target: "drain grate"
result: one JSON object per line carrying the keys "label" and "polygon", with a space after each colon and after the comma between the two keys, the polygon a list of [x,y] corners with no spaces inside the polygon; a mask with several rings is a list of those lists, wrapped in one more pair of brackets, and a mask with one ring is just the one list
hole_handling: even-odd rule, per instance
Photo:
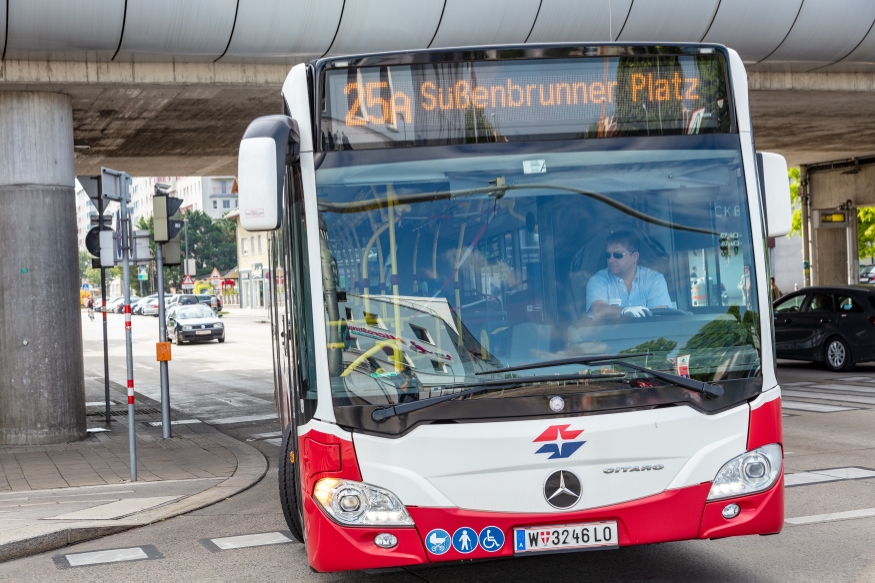
{"label": "drain grate", "polygon": [[[162,412],[160,410],[153,408],[145,408],[141,409],[136,409],[136,415],[150,415],[159,414]],[[128,416],[128,410],[116,410],[114,411],[110,411],[110,416],[113,417]],[[91,412],[86,414],[86,416],[94,416],[105,417],[105,411],[100,412]]]}

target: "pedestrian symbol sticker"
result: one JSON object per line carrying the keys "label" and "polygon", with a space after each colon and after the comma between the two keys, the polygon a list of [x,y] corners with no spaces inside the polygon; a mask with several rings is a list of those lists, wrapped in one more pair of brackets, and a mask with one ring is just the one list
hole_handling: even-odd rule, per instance
{"label": "pedestrian symbol sticker", "polygon": [[456,530],[452,538],[452,542],[454,549],[460,553],[466,554],[475,550],[478,544],[478,536],[475,530],[468,527],[462,527]]}
{"label": "pedestrian symbol sticker", "polygon": [[502,530],[494,526],[488,526],[481,531],[479,537],[479,543],[482,548],[488,552],[495,552],[502,548],[505,538]]}
{"label": "pedestrian symbol sticker", "polygon": [[426,547],[431,554],[440,555],[444,554],[449,550],[451,543],[451,539],[449,533],[442,529],[435,529],[430,531],[426,537]]}

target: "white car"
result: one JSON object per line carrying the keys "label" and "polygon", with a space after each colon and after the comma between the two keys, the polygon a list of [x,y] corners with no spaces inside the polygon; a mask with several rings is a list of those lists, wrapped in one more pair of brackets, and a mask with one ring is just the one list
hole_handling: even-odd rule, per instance
{"label": "white car", "polygon": [[157,317],[159,314],[159,301],[157,297],[148,300],[142,307],[142,315],[151,315]]}
{"label": "white car", "polygon": [[153,299],[157,299],[157,293],[149,296],[142,298],[132,305],[132,309],[131,310],[132,314],[142,314],[142,309],[149,301]]}

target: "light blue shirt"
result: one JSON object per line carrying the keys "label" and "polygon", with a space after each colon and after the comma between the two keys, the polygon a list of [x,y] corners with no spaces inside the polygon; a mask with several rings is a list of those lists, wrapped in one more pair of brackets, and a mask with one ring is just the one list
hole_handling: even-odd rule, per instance
{"label": "light blue shirt", "polygon": [[587,299],[586,310],[590,314],[591,304],[597,300],[601,300],[612,306],[626,307],[635,306],[644,306],[648,308],[659,306],[672,307],[672,302],[668,293],[666,281],[661,273],[639,265],[632,283],[631,291],[627,291],[626,285],[622,278],[612,275],[607,268],[596,272],[587,283],[586,292]]}

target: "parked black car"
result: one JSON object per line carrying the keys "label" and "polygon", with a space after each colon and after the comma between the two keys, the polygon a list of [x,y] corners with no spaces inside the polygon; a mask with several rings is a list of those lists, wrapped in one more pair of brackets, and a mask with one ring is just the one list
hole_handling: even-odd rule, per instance
{"label": "parked black car", "polygon": [[167,315],[167,332],[169,339],[179,345],[189,341],[209,341],[215,339],[220,343],[225,342],[225,331],[222,323],[213,310],[206,306],[199,304],[195,305],[178,305],[170,309]]}
{"label": "parked black car", "polygon": [[778,358],[822,362],[832,371],[850,371],[856,363],[875,360],[875,289],[865,286],[855,286],[831,287],[823,286],[806,288],[783,296],[773,304],[775,328],[776,352]]}
{"label": "parked black car", "polygon": [[181,306],[184,305],[196,305],[200,302],[197,295],[191,294],[183,294],[178,297],[177,304]]}

